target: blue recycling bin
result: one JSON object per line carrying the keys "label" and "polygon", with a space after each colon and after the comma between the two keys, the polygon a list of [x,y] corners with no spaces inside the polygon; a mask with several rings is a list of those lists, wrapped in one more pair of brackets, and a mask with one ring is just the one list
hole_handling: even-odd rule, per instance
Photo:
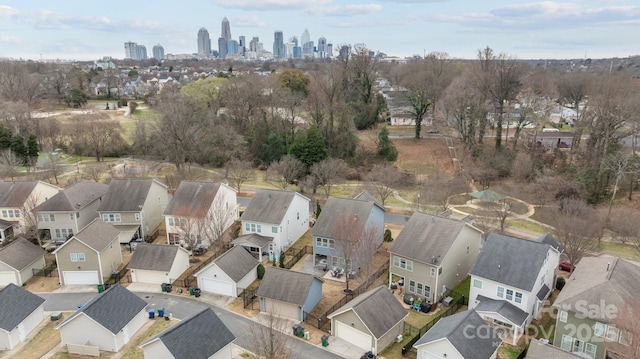
{"label": "blue recycling bin", "polygon": [[149,319],[154,319],[155,317],[155,309],[150,309],[149,312]]}
{"label": "blue recycling bin", "polygon": [[159,318],[164,317],[164,308],[160,308],[162,309],[158,309],[158,316]]}

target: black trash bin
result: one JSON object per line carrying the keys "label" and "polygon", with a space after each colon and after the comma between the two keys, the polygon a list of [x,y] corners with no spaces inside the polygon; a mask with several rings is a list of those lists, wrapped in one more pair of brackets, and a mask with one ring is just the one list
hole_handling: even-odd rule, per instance
{"label": "black trash bin", "polygon": [[374,359],[377,357],[370,351],[368,352],[367,352],[360,358],[363,359]]}
{"label": "black trash bin", "polygon": [[408,352],[408,349],[406,347],[402,347],[401,353],[403,356],[407,354],[406,353]]}
{"label": "black trash bin", "polygon": [[196,286],[193,290],[193,292],[195,297],[200,297],[201,295],[201,289],[197,287]]}
{"label": "black trash bin", "polygon": [[171,292],[172,290],[172,284],[168,283],[165,283],[165,288],[167,293]]}

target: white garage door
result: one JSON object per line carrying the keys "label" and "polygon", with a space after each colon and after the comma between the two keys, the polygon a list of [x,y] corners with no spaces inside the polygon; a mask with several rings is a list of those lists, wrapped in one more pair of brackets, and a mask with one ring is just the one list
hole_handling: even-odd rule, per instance
{"label": "white garage door", "polygon": [[84,285],[99,284],[98,273],[97,271],[63,271],[64,283],[66,285],[77,285],[81,284]]}
{"label": "white garage door", "polygon": [[230,296],[236,296],[233,292],[233,286],[231,282],[227,282],[213,279],[209,278],[202,277],[202,283],[199,283],[200,287],[202,291],[219,294]]}
{"label": "white garage door", "polygon": [[265,298],[266,312],[268,313],[272,313],[276,316],[287,318],[297,321],[299,320],[299,308],[297,305],[283,302],[271,299]]}
{"label": "white garage door", "polygon": [[344,323],[334,321],[336,324],[336,336],[353,344],[366,351],[371,350],[372,346],[372,339],[371,335],[367,334],[352,327]]}
{"label": "white garage door", "polygon": [[16,276],[15,272],[0,272],[0,286],[5,286],[11,283],[16,284]]}

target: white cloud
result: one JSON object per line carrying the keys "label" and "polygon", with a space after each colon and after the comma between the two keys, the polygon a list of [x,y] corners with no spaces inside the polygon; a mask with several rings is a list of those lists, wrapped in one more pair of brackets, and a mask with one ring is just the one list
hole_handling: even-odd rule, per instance
{"label": "white cloud", "polygon": [[0,36],[0,42],[7,43],[19,43],[19,39],[17,37],[11,36]]}
{"label": "white cloud", "polygon": [[211,0],[215,3],[224,7],[231,8],[236,8],[248,10],[294,10],[305,9],[319,5],[331,3],[331,0]]}
{"label": "white cloud", "polygon": [[14,8],[8,6],[2,5],[0,5],[0,18],[8,18],[16,16],[20,13],[20,11]]}
{"label": "white cloud", "polygon": [[347,4],[349,5],[344,5],[323,7],[319,7],[312,10],[310,12],[315,15],[334,16],[352,16],[368,14],[382,10],[382,6],[377,4]]}
{"label": "white cloud", "polygon": [[251,15],[231,16],[229,17],[230,23],[232,23],[234,27],[266,27],[267,25],[266,21],[256,15],[252,14]]}

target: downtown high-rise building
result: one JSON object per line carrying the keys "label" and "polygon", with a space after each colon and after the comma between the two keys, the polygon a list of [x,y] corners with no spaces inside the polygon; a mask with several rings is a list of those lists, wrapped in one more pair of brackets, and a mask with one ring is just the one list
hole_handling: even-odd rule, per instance
{"label": "downtown high-rise building", "polygon": [[259,41],[259,37],[253,37],[249,44],[249,51],[253,52],[257,52],[258,51]]}
{"label": "downtown high-rise building", "polygon": [[152,49],[153,58],[159,60],[164,60],[165,57],[163,45],[157,44]]}
{"label": "downtown high-rise building", "polygon": [[310,36],[308,31],[309,30],[305,29],[301,37],[302,56],[308,58],[313,57],[314,48],[313,41],[310,40]]}
{"label": "downtown high-rise building", "polygon": [[211,55],[211,43],[209,33],[207,29],[205,28],[201,28],[198,32],[197,47],[198,51],[198,55],[207,57]]}
{"label": "downtown high-rise building", "polygon": [[237,55],[239,52],[239,45],[237,41],[235,40],[230,40],[229,39],[227,48],[228,50],[228,55]]}
{"label": "downtown high-rise building", "polygon": [[148,58],[147,53],[146,46],[142,45],[138,45],[137,48],[137,60],[147,60]]}
{"label": "downtown high-rise building", "polygon": [[238,50],[238,54],[239,54],[242,56],[244,56],[246,51],[246,40],[245,36],[239,36],[239,42],[238,46],[239,46]]}
{"label": "downtown high-rise building", "polygon": [[317,53],[319,58],[324,58],[328,57],[327,54],[327,41],[325,37],[321,37],[318,39],[317,48]]}
{"label": "downtown high-rise building", "polygon": [[228,40],[231,40],[232,36],[231,37],[230,24],[227,18],[228,17],[224,17],[222,21],[221,30],[221,36],[219,36]]}
{"label": "downtown high-rise building", "polygon": [[229,47],[229,41],[233,38],[231,37],[230,24],[228,20],[225,16],[222,21],[221,28],[221,35],[218,41],[218,54],[219,58],[224,59],[229,52],[228,45]]}
{"label": "downtown high-rise building", "polygon": [[147,51],[145,45],[138,45],[137,43],[130,41],[124,43],[125,51],[125,59],[142,60],[147,60]]}
{"label": "downtown high-rise building", "polygon": [[285,57],[286,48],[283,39],[283,32],[281,31],[275,31],[274,33],[273,54],[274,59],[281,59]]}

